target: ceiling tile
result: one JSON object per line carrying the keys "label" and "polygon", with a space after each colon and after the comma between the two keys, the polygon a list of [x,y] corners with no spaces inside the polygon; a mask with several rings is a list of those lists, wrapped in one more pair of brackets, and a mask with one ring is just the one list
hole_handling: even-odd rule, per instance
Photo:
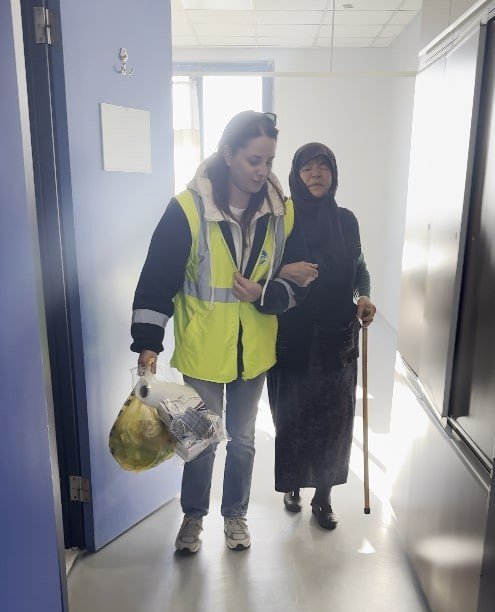
{"label": "ceiling tile", "polygon": [[177,36],[175,35],[183,36],[185,35],[190,36],[194,36],[194,32],[190,24],[186,23],[172,23],[172,36]]}
{"label": "ceiling tile", "polygon": [[[346,10],[350,11],[355,10],[396,10],[403,0],[336,0],[335,9],[338,10]],[[345,9],[344,4],[353,4],[353,9]]]}
{"label": "ceiling tile", "polygon": [[392,25],[403,24],[407,24],[417,15],[417,11],[400,10],[395,13],[388,24]]}
{"label": "ceiling tile", "polygon": [[327,0],[256,0],[256,11],[265,10],[279,10],[283,11],[288,10],[322,10],[326,8]]}
{"label": "ceiling tile", "polygon": [[387,47],[396,39],[388,37],[383,37],[385,38],[378,38],[374,41],[372,46],[375,47]]}
{"label": "ceiling tile", "polygon": [[264,11],[256,10],[256,19],[258,24],[320,24],[322,19],[323,11],[297,11],[293,10],[279,11]]}
{"label": "ceiling tile", "polygon": [[312,46],[314,38],[312,37],[258,37],[258,45],[270,47],[274,46],[290,48],[295,47],[307,47]]}
{"label": "ceiling tile", "polygon": [[288,37],[307,37],[316,36],[318,32],[318,25],[258,25],[257,28],[258,36],[271,37],[269,36]]}
{"label": "ceiling tile", "polygon": [[187,12],[191,23],[198,24],[206,23],[227,24],[235,23],[236,24],[250,24],[254,23],[254,18],[253,11],[218,11],[196,10],[190,10]]}
{"label": "ceiling tile", "polygon": [[[394,11],[361,11],[357,10],[349,11],[335,11],[335,16],[334,23],[341,25],[382,25],[388,22]],[[325,23],[332,23],[331,18],[332,11],[328,11],[325,17]]]}
{"label": "ceiling tile", "polygon": [[256,46],[256,37],[247,37],[239,36],[241,37],[227,36],[203,36],[199,37],[201,45],[208,46],[237,46],[235,47],[244,46]]}
{"label": "ceiling tile", "polygon": [[171,16],[172,20],[172,24],[177,23],[187,23],[189,22],[186,11],[184,10],[172,10]]}
{"label": "ceiling tile", "polygon": [[[207,46],[252,46],[305,47],[312,46],[318,36],[317,46],[330,46],[332,34],[335,40],[335,46],[352,47],[372,46],[377,47],[388,46],[415,16],[421,7],[422,0],[336,0],[335,22],[332,27],[333,12],[327,8],[332,6],[332,2],[325,0],[254,0],[254,11],[216,10],[184,10],[181,0],[171,0],[173,46],[198,46],[198,41]],[[344,10],[343,4],[352,4],[353,8]]]}
{"label": "ceiling tile", "polygon": [[[333,33],[334,37],[346,38],[361,37],[374,37],[378,35],[382,26],[378,25],[335,25]],[[321,27],[320,36],[332,36],[332,26],[326,25]]]}
{"label": "ceiling tile", "polygon": [[185,9],[218,10],[252,10],[253,0],[180,0]]}
{"label": "ceiling tile", "polygon": [[386,25],[380,33],[380,37],[393,37],[393,38],[397,36],[401,33],[404,28],[404,25]]}
{"label": "ceiling tile", "polygon": [[[226,32],[226,28],[225,24],[207,23],[209,24],[194,24],[194,30],[197,35],[202,36],[224,36]],[[228,24],[228,32],[229,36],[256,36],[255,26],[251,24]]]}
{"label": "ceiling tile", "polygon": [[[357,48],[368,47],[372,44],[374,39],[370,37],[371,38],[342,38],[334,39],[333,44],[334,47],[355,47]],[[321,37],[316,41],[316,46],[321,47],[332,47],[332,39],[327,37]]]}
{"label": "ceiling tile", "polygon": [[198,46],[199,44],[197,38],[194,36],[172,36],[172,47],[187,46]]}
{"label": "ceiling tile", "polygon": [[406,0],[402,7],[400,8],[403,10],[421,10],[422,6],[422,0]]}

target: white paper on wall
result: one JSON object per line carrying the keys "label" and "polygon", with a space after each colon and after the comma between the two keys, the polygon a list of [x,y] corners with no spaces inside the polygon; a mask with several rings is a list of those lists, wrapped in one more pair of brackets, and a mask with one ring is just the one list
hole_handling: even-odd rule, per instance
{"label": "white paper on wall", "polygon": [[101,127],[103,158],[103,168],[107,171],[137,172],[152,173],[151,158],[150,112],[145,110],[130,108],[104,103],[100,103],[101,119]]}

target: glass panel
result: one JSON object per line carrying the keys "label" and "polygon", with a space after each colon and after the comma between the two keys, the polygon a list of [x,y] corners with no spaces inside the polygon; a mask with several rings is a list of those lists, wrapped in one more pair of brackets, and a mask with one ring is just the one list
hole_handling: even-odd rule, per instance
{"label": "glass panel", "polygon": [[211,155],[217,148],[223,129],[231,117],[241,111],[248,110],[262,111],[262,78],[257,76],[204,76],[203,81],[203,105],[204,129],[203,140],[205,157]]}
{"label": "glass panel", "polygon": [[194,175],[195,170],[200,162],[200,139],[199,112],[197,90],[197,80],[186,76],[175,76],[173,80],[173,120],[174,142],[175,188],[176,194],[185,189],[187,183]]}

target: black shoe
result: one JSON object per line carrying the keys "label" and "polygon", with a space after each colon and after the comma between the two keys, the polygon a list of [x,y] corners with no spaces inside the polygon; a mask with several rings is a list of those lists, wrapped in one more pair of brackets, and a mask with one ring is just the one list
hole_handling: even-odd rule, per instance
{"label": "black shoe", "polygon": [[322,506],[318,503],[314,501],[311,502],[312,511],[318,523],[321,527],[325,529],[332,530],[336,528],[338,523],[338,517],[333,511],[331,506],[327,504]]}
{"label": "black shoe", "polygon": [[283,497],[285,507],[289,512],[296,513],[300,512],[302,508],[300,494],[293,491],[284,494],[284,499]]}

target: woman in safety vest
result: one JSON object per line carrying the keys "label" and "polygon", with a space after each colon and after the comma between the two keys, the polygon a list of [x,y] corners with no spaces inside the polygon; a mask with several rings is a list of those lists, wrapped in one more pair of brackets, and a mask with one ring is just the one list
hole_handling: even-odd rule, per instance
{"label": "woman in safety vest", "polygon": [[[227,546],[234,551],[250,547],[250,536],[246,521],[254,456],[254,437],[257,409],[267,370],[274,365],[278,314],[294,306],[303,292],[296,283],[276,277],[285,250],[284,263],[299,262],[299,284],[309,283],[317,274],[315,267],[305,262],[304,243],[294,224],[294,209],[290,200],[285,201],[278,181],[271,171],[278,133],[274,114],[244,111],[231,119],[224,130],[217,152],[203,162],[186,190],[172,198],[154,233],[135,294],[131,332],[133,337],[132,350],[139,353],[139,364],[144,365],[161,353],[165,326],[170,317],[174,316],[175,351],[170,363],[183,373],[184,381],[197,391],[209,409],[221,415],[224,391],[226,395],[226,422],[229,435],[221,509]],[[195,459],[185,464],[182,483],[181,504],[185,516],[176,540],[177,549],[195,552],[199,549],[203,515],[208,514],[215,445],[211,445]]]}

